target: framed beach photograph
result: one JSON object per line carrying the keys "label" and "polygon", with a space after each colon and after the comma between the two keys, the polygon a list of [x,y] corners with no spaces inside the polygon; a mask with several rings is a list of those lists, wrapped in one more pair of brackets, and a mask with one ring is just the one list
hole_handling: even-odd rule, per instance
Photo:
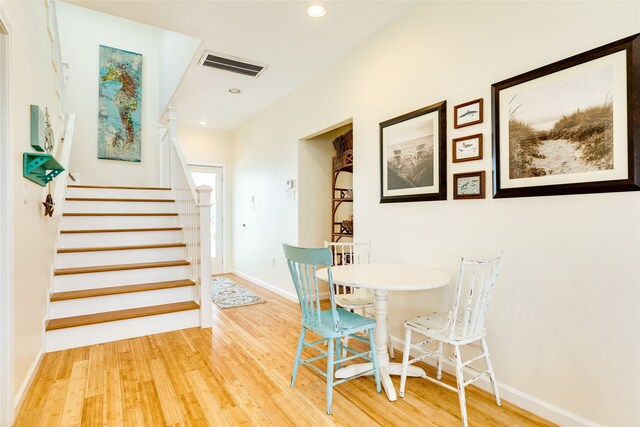
{"label": "framed beach photograph", "polygon": [[467,136],[453,139],[452,142],[452,148],[453,154],[452,158],[453,163],[477,160],[483,159],[483,134],[475,134]]}
{"label": "framed beach photograph", "polygon": [[453,199],[485,199],[485,171],[479,171],[475,172],[453,174]]}
{"label": "framed beach photograph", "polygon": [[446,100],[380,123],[381,189],[381,203],[438,200],[446,200]]}
{"label": "framed beach photograph", "polygon": [[640,190],[640,106],[640,33],[497,83],[492,85],[492,118],[494,169],[494,198],[519,197]]}
{"label": "framed beach photograph", "polygon": [[483,99],[481,98],[458,105],[454,106],[454,128],[460,128],[473,125],[478,124],[483,122]]}

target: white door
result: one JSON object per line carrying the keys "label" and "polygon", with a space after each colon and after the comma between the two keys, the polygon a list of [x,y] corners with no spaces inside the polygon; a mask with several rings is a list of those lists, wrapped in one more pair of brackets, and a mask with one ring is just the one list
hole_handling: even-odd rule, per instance
{"label": "white door", "polygon": [[223,168],[217,166],[189,165],[196,187],[202,185],[206,185],[212,188],[211,199],[212,203],[211,212],[211,264],[212,274],[219,274],[224,272],[223,265],[223,203],[223,185]]}

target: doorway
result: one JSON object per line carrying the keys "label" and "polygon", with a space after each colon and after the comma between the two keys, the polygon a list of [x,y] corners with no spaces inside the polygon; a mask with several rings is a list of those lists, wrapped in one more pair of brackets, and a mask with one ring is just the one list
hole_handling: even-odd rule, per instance
{"label": "doorway", "polygon": [[211,268],[212,274],[220,274],[224,272],[223,235],[223,179],[224,171],[221,166],[216,166],[196,165],[190,164],[189,168],[196,187],[202,185],[206,185],[212,188],[211,199],[212,204],[211,209]]}
{"label": "doorway", "polygon": [[11,255],[11,244],[13,240],[12,203],[13,194],[12,187],[14,178],[12,165],[13,153],[10,136],[9,125],[9,98],[8,94],[9,86],[9,25],[1,8],[0,11],[0,425],[11,425],[13,420],[14,405],[13,398],[13,377],[12,373],[13,347],[12,318],[13,301],[12,282],[13,261]]}

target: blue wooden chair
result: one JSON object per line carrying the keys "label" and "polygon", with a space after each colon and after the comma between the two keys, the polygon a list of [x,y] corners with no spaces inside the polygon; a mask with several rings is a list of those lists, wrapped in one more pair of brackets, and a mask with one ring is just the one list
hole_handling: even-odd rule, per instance
{"label": "blue wooden chair", "polygon": [[[327,248],[301,248],[283,244],[284,250],[302,311],[301,327],[292,374],[291,387],[294,387],[298,369],[300,365],[308,366],[325,377],[327,381],[327,413],[331,415],[333,387],[346,381],[374,373],[377,393],[381,391],[379,370],[374,341],[375,319],[367,318],[337,307],[334,294],[330,291],[330,310],[321,310],[316,272],[318,268],[328,267],[329,289],[334,289],[331,272],[332,256],[331,250]],[[364,359],[372,363],[373,368],[358,375],[336,381],[334,381],[334,367],[340,368],[340,364],[357,358]],[[346,336],[369,344],[369,350],[362,352],[341,345],[341,338]],[[307,359],[301,359],[303,348],[312,349],[321,354]],[[327,368],[324,372],[312,363],[326,357],[327,359]],[[305,341],[307,330],[317,335],[321,338],[310,342]],[[368,340],[355,334],[360,332],[368,332]],[[327,351],[322,345],[325,341],[328,342]],[[342,349],[346,350],[346,356],[341,356]]]}

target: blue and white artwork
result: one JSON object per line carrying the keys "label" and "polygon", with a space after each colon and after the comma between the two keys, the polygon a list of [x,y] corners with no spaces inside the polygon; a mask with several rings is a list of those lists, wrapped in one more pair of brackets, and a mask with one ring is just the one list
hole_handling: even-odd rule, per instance
{"label": "blue and white artwork", "polygon": [[141,162],[141,124],[142,96],[141,78],[142,72],[142,55],[140,54],[101,45],[99,49],[99,85],[98,126],[98,158],[103,159]]}

